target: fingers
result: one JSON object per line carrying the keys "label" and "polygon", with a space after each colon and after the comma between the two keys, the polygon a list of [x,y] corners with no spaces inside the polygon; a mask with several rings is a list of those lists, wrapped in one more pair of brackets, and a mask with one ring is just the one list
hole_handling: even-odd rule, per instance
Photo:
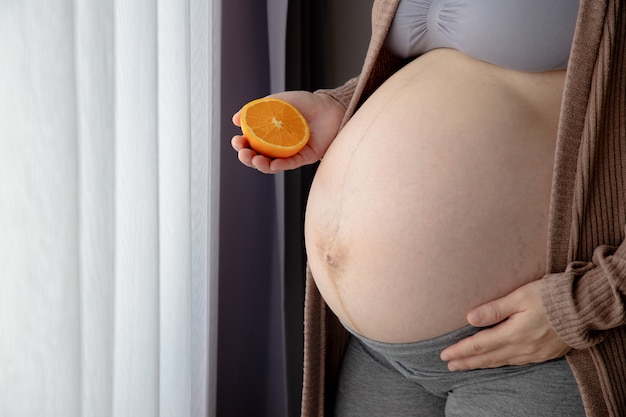
{"label": "fingers", "polygon": [[512,366],[525,365],[530,363],[530,357],[522,356],[515,356],[515,352],[513,349],[503,348],[503,349],[486,354],[470,357],[466,359],[452,361],[448,362],[448,368],[451,372],[466,370],[496,368],[506,366]]}
{"label": "fingers", "polygon": [[[247,139],[241,135],[235,135],[231,140],[231,146],[238,154],[238,159],[246,166],[257,170],[266,174],[274,174],[278,172],[287,170],[294,169],[306,163],[305,159],[299,154],[287,159],[271,159],[257,153],[251,148]],[[232,118],[234,125],[239,125],[240,119],[240,112],[237,112]],[[311,153],[311,149],[308,147],[302,151]]]}
{"label": "fingers", "polygon": [[[308,145],[297,154],[291,157],[283,159],[279,158],[275,159],[269,158],[257,153],[251,148],[247,139],[242,135],[235,135],[231,140],[231,145],[238,154],[238,158],[242,164],[266,174],[274,174],[283,171],[295,169],[312,161],[319,160],[319,156],[317,156],[314,150]],[[232,116],[232,123],[240,128],[241,125],[241,109]]]}
{"label": "fingers", "polygon": [[451,364],[457,364],[461,363],[468,358],[484,355],[490,351],[500,348],[505,345],[504,338],[497,338],[492,337],[493,329],[485,329],[455,344],[448,347],[441,352],[440,356],[442,360],[447,361]]}
{"label": "fingers", "polygon": [[484,327],[496,324],[506,319],[511,312],[505,309],[507,306],[505,300],[502,299],[493,301],[478,307],[469,312],[467,316],[468,322],[475,327]]}
{"label": "fingers", "polygon": [[451,371],[481,368],[490,368],[508,365],[523,365],[542,362],[565,355],[571,348],[562,341],[551,326],[543,309],[539,287],[540,283],[536,281],[525,285],[505,297],[483,305],[468,314],[468,319],[478,322],[495,324],[495,326],[483,330],[444,349],[439,356],[448,363],[448,367]]}
{"label": "fingers", "polygon": [[517,338],[513,335],[504,336],[494,330],[493,334],[488,330],[484,330],[471,337],[464,340],[442,351],[441,356],[442,360],[450,355],[456,358],[448,361],[448,370],[453,371],[493,368],[511,365],[516,366],[542,362],[563,356],[571,349],[554,334],[528,343],[522,338]]}
{"label": "fingers", "polygon": [[484,304],[475,308],[468,313],[467,319],[470,324],[476,327],[486,327],[494,325],[503,321],[512,315],[512,314],[520,312],[520,301],[524,299],[524,286],[506,296]]}
{"label": "fingers", "polygon": [[243,149],[249,148],[248,142],[245,137],[240,135],[235,135],[231,140],[231,146],[237,151],[241,151],[239,150]]}
{"label": "fingers", "polygon": [[443,350],[440,356],[442,360],[447,361],[449,370],[453,371],[482,368],[490,368],[514,364],[514,360],[518,353],[511,346],[510,340],[497,331],[490,329],[480,331],[476,334],[461,341]]}
{"label": "fingers", "polygon": [[231,141],[232,146],[237,152],[239,161],[246,166],[267,174],[275,173],[276,171],[271,169],[271,164],[272,160],[262,155],[257,154],[255,151],[249,148],[247,140],[242,136],[234,136]]}
{"label": "fingers", "polygon": [[241,111],[237,111],[232,117],[232,121],[235,126],[240,127],[241,125],[240,121],[240,117]]}

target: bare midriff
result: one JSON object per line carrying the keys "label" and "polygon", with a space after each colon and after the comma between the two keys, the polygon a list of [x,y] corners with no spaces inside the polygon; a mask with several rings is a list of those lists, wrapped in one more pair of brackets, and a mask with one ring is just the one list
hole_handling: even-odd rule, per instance
{"label": "bare midriff", "polygon": [[502,296],[545,274],[548,215],[556,138],[565,71],[538,73],[519,72],[481,62],[449,49],[439,49],[418,57],[384,83],[358,110],[327,151],[316,174],[308,200],[305,227],[308,262],[319,291],[330,308],[346,326],[371,339],[393,343],[413,342],[436,337],[467,325],[467,312],[474,307]]}

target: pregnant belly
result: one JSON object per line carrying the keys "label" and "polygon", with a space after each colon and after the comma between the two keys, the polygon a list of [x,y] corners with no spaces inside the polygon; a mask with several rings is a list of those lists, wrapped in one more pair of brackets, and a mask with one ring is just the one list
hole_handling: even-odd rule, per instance
{"label": "pregnant belly", "polygon": [[548,213],[556,133],[564,72],[526,73],[512,71],[477,61],[451,50],[436,50],[413,61],[390,79],[372,95],[340,133],[322,160],[310,191],[305,226],[308,261],[316,283],[327,304],[346,325],[369,338],[389,342],[412,342],[437,336],[466,325],[466,314],[472,307],[506,294],[527,282],[540,278],[545,270]]}

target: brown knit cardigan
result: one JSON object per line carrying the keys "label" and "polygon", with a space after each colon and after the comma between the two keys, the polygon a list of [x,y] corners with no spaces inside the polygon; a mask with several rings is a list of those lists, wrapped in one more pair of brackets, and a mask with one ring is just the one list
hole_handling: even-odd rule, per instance
{"label": "brown knit cardigan", "polygon": [[[626,214],[626,2],[622,0],[582,0],[567,73],[558,136],[550,214],[548,253],[548,274],[543,278],[542,295],[544,308],[552,325],[560,337],[573,348],[567,358],[580,387],[587,416],[626,417],[626,248],[624,233]],[[322,299],[308,270],[305,309],[305,350],[302,413],[304,417],[331,415],[336,376],[348,337],[346,332]],[[405,63],[384,48],[383,43],[399,0],[376,0],[374,4],[372,37],[361,74],[338,89],[319,91],[332,96],[346,107],[345,123],[368,96]]]}

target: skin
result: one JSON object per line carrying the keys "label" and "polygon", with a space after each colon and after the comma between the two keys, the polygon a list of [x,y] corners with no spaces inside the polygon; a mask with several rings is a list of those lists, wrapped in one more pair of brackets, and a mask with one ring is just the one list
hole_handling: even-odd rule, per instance
{"label": "skin", "polygon": [[[311,136],[309,142],[298,154],[286,159],[271,159],[257,153],[250,148],[245,136],[237,135],[232,138],[231,145],[238,153],[239,160],[245,165],[266,174],[271,174],[286,170],[290,170],[319,161],[337,135],[341,121],[345,112],[345,108],[330,96],[322,94],[315,94],[305,91],[290,91],[272,95],[272,97],[279,98],[291,103],[300,110],[309,123],[311,131]],[[240,127],[240,110],[233,115],[232,120],[235,125]]]}
{"label": "skin", "polygon": [[[445,349],[441,354],[441,359],[447,362],[450,370],[460,370],[499,367],[505,365],[520,365],[542,362],[562,356],[571,349],[555,334],[545,315],[540,294],[541,281],[533,281],[521,286],[507,295],[476,307],[467,314],[467,323],[476,326],[494,326]],[[238,135],[232,138],[231,144],[238,154],[239,160],[245,165],[265,173],[274,173],[295,168],[312,163],[322,158],[337,134],[345,110],[343,106],[327,95],[297,91],[273,95],[290,102],[301,110],[311,125],[311,140],[305,149],[291,158],[271,160],[250,150],[245,138]],[[233,123],[239,127],[239,111],[233,117]]]}
{"label": "skin", "polygon": [[545,315],[540,293],[541,281],[534,281],[519,288],[506,296],[482,305],[470,311],[467,316],[468,323],[477,327],[496,326],[482,331],[443,350],[440,358],[448,364],[448,370],[455,371],[482,368],[494,368],[507,365],[523,365],[542,362],[564,356],[571,349],[554,331]]}

